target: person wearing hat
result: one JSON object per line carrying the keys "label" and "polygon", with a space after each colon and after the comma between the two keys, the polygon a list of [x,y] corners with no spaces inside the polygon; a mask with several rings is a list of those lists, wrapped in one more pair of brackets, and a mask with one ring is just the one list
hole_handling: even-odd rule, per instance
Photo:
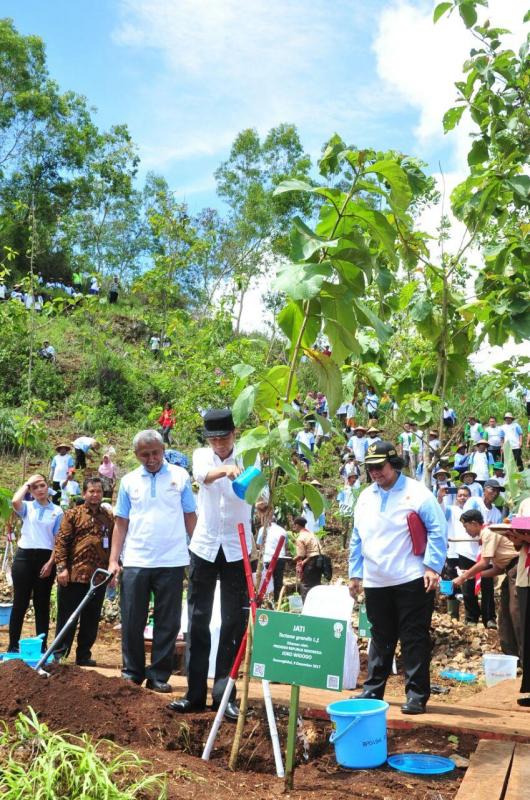
{"label": "person wearing hat", "polygon": [[74,467],[74,461],[70,453],[71,447],[68,443],[60,443],[55,447],[56,453],[51,462],[48,480],[54,491],[54,502],[59,503],[61,496],[61,486],[67,479],[69,471]]}
{"label": "person wearing hat", "polygon": [[438,431],[434,430],[430,430],[428,435],[428,439],[429,453],[431,457],[435,454],[437,455],[441,447],[441,443],[438,435]]}
{"label": "person wearing hat", "polygon": [[456,492],[456,488],[454,484],[450,479],[450,472],[442,467],[438,467],[433,474],[433,478],[435,482],[433,492],[444,511],[444,514],[447,508],[455,503]]}
{"label": "person wearing hat", "polygon": [[484,429],[484,439],[486,439],[488,443],[488,449],[492,456],[494,461],[498,461],[501,460],[502,454],[503,436],[503,432],[500,426],[497,425],[496,417],[492,415],[489,417],[488,424]]}
{"label": "person wearing hat", "polygon": [[454,457],[453,468],[460,476],[467,470],[469,466],[469,462],[470,454],[467,453],[467,446],[465,443],[461,443],[456,449]]}
{"label": "person wearing hat", "polygon": [[[206,709],[208,671],[210,652],[210,622],[217,579],[220,583],[221,607],[221,624],[212,693],[212,708],[217,708],[222,698],[236,653],[245,630],[249,602],[238,528],[238,524],[243,523],[248,554],[252,552],[251,506],[237,496],[231,483],[244,470],[241,459],[235,456],[236,433],[231,409],[210,409],[204,415],[204,434],[209,446],[196,449],[193,454],[193,478],[199,485],[197,525],[190,546],[190,558],[188,600],[188,637],[187,670],[188,689],[186,695],[170,704],[170,708],[177,713],[187,713]],[[234,690],[224,714],[234,721],[238,715]]]}
{"label": "person wearing hat", "polygon": [[504,466],[501,461],[496,461],[493,465],[493,478],[497,480],[501,487],[504,487],[506,480]]}
{"label": "person wearing hat", "polygon": [[472,497],[483,497],[483,488],[481,484],[476,480],[477,476],[475,472],[471,470],[467,470],[461,473],[460,477],[463,484],[469,488]]}
{"label": "person wearing hat", "polygon": [[368,445],[368,441],[366,435],[366,429],[362,426],[357,426],[352,430],[352,435],[348,441],[347,445],[348,449],[352,452],[356,460],[359,465],[364,465],[364,461]]}
{"label": "person wearing hat", "polygon": [[469,463],[469,469],[475,473],[477,481],[483,486],[485,482],[490,478],[490,475],[493,470],[493,466],[494,460],[492,454],[488,450],[489,444],[486,439],[482,439],[477,442],[475,450],[471,453]]}
{"label": "person wearing hat", "polygon": [[[196,523],[195,502],[188,474],[182,467],[169,464],[164,460],[164,443],[159,431],[149,429],[138,432],[133,439],[133,449],[140,466],[125,475],[121,480],[118,493],[108,570],[117,577],[121,572],[122,678],[139,685],[147,678],[146,687],[154,691],[168,694],[171,690],[168,680],[172,672],[175,643],[180,627],[183,584],[185,567],[189,564],[188,537],[192,536]],[[150,666],[145,666],[144,634],[151,594],[154,598],[154,624]]]}
{"label": "person wearing hat", "polygon": [[[499,637],[502,653],[519,656],[521,640],[521,626],[516,586],[518,554],[513,543],[505,536],[484,524],[484,518],[480,511],[470,509],[463,512],[460,520],[469,536],[481,539],[480,556],[474,565],[453,580],[454,587],[458,587],[480,575],[482,584],[486,577],[491,580],[498,575],[506,575],[501,585],[499,608]],[[495,624],[487,623],[485,627],[496,628]]]}
{"label": "person wearing hat", "polygon": [[523,432],[521,427],[510,412],[506,412],[504,416],[504,423],[501,427],[503,438],[503,444],[509,442],[519,471],[523,471],[524,467],[522,459],[522,448]]}
{"label": "person wearing hat", "polygon": [[381,430],[374,426],[370,426],[367,431],[368,442],[368,446],[374,442],[381,441],[381,437],[379,435]]}
{"label": "person wearing hat", "polygon": [[[350,544],[349,571],[351,596],[355,597],[363,586],[368,618],[372,627],[367,676],[360,697],[382,699],[391,670],[396,646],[399,639],[406,678],[406,701],[402,708],[404,714],[423,714],[430,695],[430,678],[431,642],[429,633],[435,594],[447,556],[447,524],[443,513],[434,496],[425,485],[402,474],[403,462],[391,441],[382,441],[369,446],[365,461],[373,482],[360,494],[355,511],[355,519]],[[417,516],[411,524],[415,536],[417,553],[422,549],[422,532],[426,533],[424,554],[414,555],[413,541],[408,518],[413,511]]]}

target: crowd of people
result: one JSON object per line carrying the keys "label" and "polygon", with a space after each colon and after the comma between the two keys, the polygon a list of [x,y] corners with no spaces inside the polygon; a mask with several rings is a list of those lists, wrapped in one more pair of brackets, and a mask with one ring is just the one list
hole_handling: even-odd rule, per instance
{"label": "crowd of people", "polygon": [[[57,631],[86,594],[95,569],[104,568],[120,579],[123,678],[161,693],[171,692],[169,681],[181,616],[184,581],[187,572],[187,694],[169,704],[174,713],[184,713],[206,709],[211,620],[216,584],[220,582],[221,626],[212,693],[212,708],[218,707],[247,621],[248,595],[237,524],[243,523],[248,557],[255,564],[260,546],[267,566],[282,535],[286,538],[274,571],[274,602],[281,600],[284,569],[292,551],[302,599],[327,571],[320,535],[326,517],[315,517],[306,498],[286,530],[275,517],[266,494],[252,507],[234,492],[232,484],[242,471],[242,461],[235,455],[236,431],[230,409],[211,409],[202,414],[204,445],[194,451],[190,471],[187,457],[170,446],[175,413],[167,402],[158,420],[161,430],[143,430],[134,437],[133,448],[139,467],[122,476],[114,509],[111,505],[118,475],[113,452],[88,435],[58,444],[47,475],[34,474],[15,493],[12,506],[21,520],[21,535],[13,565],[14,602],[10,625],[9,649],[16,652],[28,603],[33,598],[37,633],[49,634],[50,594],[56,577],[58,586]],[[452,580],[454,591],[448,610],[456,616],[463,605],[466,623],[497,627],[497,612],[493,583],[496,576],[504,576],[498,606],[498,625],[502,651],[520,656],[524,670],[523,691],[530,687],[528,588],[528,541],[520,530],[503,525],[504,442],[523,450],[522,430],[509,411],[500,427],[492,416],[480,430],[472,416],[456,444],[447,450],[435,431],[422,432],[413,422],[404,422],[396,445],[383,438],[376,415],[381,408],[376,394],[369,387],[364,404],[370,423],[358,425],[353,408],[341,407],[337,415],[344,438],[337,502],[351,530],[349,565],[350,591],[356,598],[363,589],[372,636],[367,676],[361,697],[382,697],[399,639],[406,680],[403,714],[423,713],[429,698],[430,629],[435,593],[441,577]],[[331,436],[326,397],[318,391],[292,403],[305,422],[293,443],[292,458],[302,471],[310,469],[318,450]],[[76,647],[76,664],[95,665],[92,655],[105,593],[97,592],[81,615]],[[146,663],[143,635],[152,597],[154,622],[151,661]],[[54,652],[57,659],[67,657],[76,637],[74,629]],[[232,720],[238,715],[234,692],[225,713]],[[94,455],[101,459],[96,472],[86,464]],[[81,486],[75,477],[80,470],[85,474]],[[446,427],[454,429],[454,411]],[[426,482],[423,468],[433,474]],[[519,512],[530,516],[526,505]]]}

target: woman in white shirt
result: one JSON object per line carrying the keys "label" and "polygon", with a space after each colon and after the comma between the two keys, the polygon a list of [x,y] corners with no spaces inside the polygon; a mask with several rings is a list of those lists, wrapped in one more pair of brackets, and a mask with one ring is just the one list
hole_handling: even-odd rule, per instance
{"label": "woman in white shirt", "polygon": [[[63,514],[62,510],[49,500],[48,484],[44,476],[35,473],[14,494],[12,500],[13,509],[23,521],[20,537],[12,568],[14,596],[9,628],[8,652],[18,652],[24,618],[32,598],[34,607],[36,635],[44,634],[44,648],[48,634],[50,610],[50,596],[55,577],[53,551],[55,539]],[[34,496],[32,501],[23,500],[28,491]]]}

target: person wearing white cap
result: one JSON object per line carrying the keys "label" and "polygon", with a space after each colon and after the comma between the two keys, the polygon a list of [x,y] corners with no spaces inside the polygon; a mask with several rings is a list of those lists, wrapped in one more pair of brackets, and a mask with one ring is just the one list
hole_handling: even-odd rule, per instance
{"label": "person wearing white cap", "polygon": [[510,412],[506,412],[504,416],[504,423],[501,427],[503,434],[503,442],[505,443],[509,442],[519,471],[523,471],[524,467],[522,459],[522,446],[523,432],[521,427]]}

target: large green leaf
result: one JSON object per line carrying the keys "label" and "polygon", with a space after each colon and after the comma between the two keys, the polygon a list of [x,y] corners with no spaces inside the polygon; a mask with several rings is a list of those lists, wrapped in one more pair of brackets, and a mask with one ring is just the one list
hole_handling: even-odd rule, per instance
{"label": "large green leaf", "polygon": [[390,189],[390,201],[399,210],[404,211],[408,206],[412,198],[412,194],[407,176],[404,170],[395,161],[389,160],[383,160],[373,163],[366,171],[366,173],[375,173],[389,185]]}
{"label": "large green leaf", "polygon": [[[255,406],[257,411],[263,413],[270,410],[281,411],[286,394],[289,377],[289,367],[285,365],[277,365],[268,370],[257,386],[255,401]],[[294,376],[290,389],[288,401],[292,401],[298,390],[296,376]]]}
{"label": "large green leaf", "polygon": [[474,6],[472,1],[468,2],[464,2],[460,3],[459,8],[459,12],[462,19],[467,28],[471,28],[475,24],[477,20],[477,12]]}
{"label": "large green leaf", "polygon": [[279,291],[284,293],[294,300],[308,300],[315,296],[319,293],[322,283],[325,279],[331,277],[333,270],[329,263],[324,262],[320,264],[305,264],[295,263],[282,266],[277,275],[274,285],[275,290]]}
{"label": "large green leaf", "polygon": [[291,254],[293,261],[297,262],[309,259],[315,253],[324,248],[335,247],[339,240],[330,240],[317,234],[302,221],[300,217],[293,218],[293,227],[290,234],[291,246]]}
{"label": "large green leaf", "polygon": [[255,372],[255,367],[244,363],[240,363],[232,366],[232,370],[236,375],[239,379],[243,379]]}
{"label": "large green leaf", "polygon": [[450,10],[453,6],[452,2],[440,2],[435,8],[433,14],[433,20],[435,24],[446,11]]}
{"label": "large green leaf", "polygon": [[268,485],[268,480],[264,473],[260,472],[250,483],[247,488],[245,494],[245,501],[252,506],[258,499],[263,489]]}
{"label": "large green leaf", "polygon": [[385,215],[378,211],[373,210],[354,202],[348,203],[346,212],[349,217],[352,218],[369,230],[372,236],[379,241],[386,251],[391,260],[396,262],[397,258],[395,250],[395,245],[396,231],[387,219]]}
{"label": "large green leaf", "polygon": [[325,197],[335,203],[340,203],[341,200],[345,195],[338,189],[330,187],[312,186],[303,181],[292,179],[281,182],[274,191],[273,195],[279,195],[286,192],[291,192],[295,191],[300,192],[307,192]]}
{"label": "large green leaf", "polygon": [[236,454],[240,455],[249,450],[256,450],[260,451],[266,447],[269,442],[269,432],[265,426],[259,426],[257,427],[245,432],[236,442]]}
{"label": "large green leaf", "polygon": [[354,297],[353,301],[358,310],[365,319],[367,324],[373,328],[379,340],[383,342],[387,342],[393,334],[393,328],[379,318],[370,308],[366,303]]}
{"label": "large green leaf", "polygon": [[304,496],[303,491],[302,485],[297,481],[297,482],[285,484],[285,485],[281,487],[281,490],[289,501],[296,505],[301,504]]}
{"label": "large green leaf", "polygon": [[443,123],[444,133],[447,133],[453,129],[457,125],[466,109],[465,104],[460,106],[452,107],[444,114],[443,119]]}
{"label": "large green leaf", "polygon": [[[279,313],[277,317],[278,324],[291,343],[290,350],[290,357],[292,357],[294,346],[304,319],[304,311],[302,301],[290,301]],[[302,338],[301,343],[303,347],[310,347],[314,342],[320,331],[321,323],[319,315],[320,311],[320,305],[316,299],[309,301],[310,314]]]}
{"label": "large green leaf", "polygon": [[285,474],[289,476],[293,480],[297,481],[299,477],[295,466],[288,459],[275,456],[274,459],[274,465],[282,469]]}
{"label": "large green leaf", "polygon": [[250,415],[253,409],[256,396],[256,385],[251,385],[244,388],[240,393],[233,404],[232,408],[232,412],[235,425],[238,426],[242,425]]}
{"label": "large green leaf", "polygon": [[334,415],[342,400],[342,379],[340,369],[331,356],[326,355],[319,351],[306,348],[303,350],[308,356],[317,376],[318,385],[320,390],[326,395],[328,403],[330,416]]}
{"label": "large green leaf", "polygon": [[309,504],[314,515],[318,518],[322,513],[324,509],[324,501],[319,491],[314,486],[309,483],[304,483],[302,484],[304,495]]}
{"label": "large green leaf", "polygon": [[518,175],[520,176],[515,176],[507,180],[508,185],[512,188],[517,195],[526,202],[530,201],[530,177],[526,175]]}

